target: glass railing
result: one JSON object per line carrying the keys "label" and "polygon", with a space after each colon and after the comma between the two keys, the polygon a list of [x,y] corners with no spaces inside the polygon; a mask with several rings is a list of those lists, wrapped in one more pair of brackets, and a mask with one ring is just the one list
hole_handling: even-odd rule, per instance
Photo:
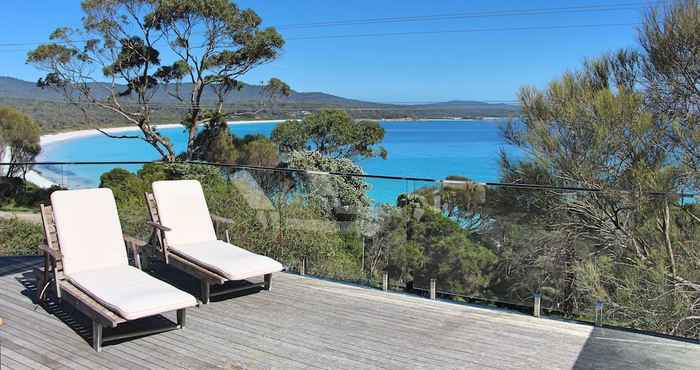
{"label": "glass railing", "polygon": [[460,178],[442,180],[326,173],[318,170],[298,170],[200,164],[128,164],[117,165],[130,171],[112,170],[99,179],[78,179],[70,173],[87,174],[86,165],[106,173],[116,165],[96,164],[59,164],[35,166],[38,172],[64,174],[53,178],[60,186],[72,188],[100,185],[110,187],[115,192],[124,232],[149,241],[151,233],[143,194],[155,180],[190,178],[202,182],[211,213],[227,219],[216,223],[219,238],[282,262],[290,272],[441,299],[515,310],[528,314],[582,321],[691,338],[700,336],[700,225],[695,197],[685,194],[669,194],[506,184],[479,184]]}

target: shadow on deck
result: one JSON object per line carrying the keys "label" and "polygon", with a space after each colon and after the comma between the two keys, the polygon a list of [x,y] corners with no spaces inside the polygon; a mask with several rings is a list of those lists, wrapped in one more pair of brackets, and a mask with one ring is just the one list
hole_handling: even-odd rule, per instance
{"label": "shadow on deck", "polygon": [[[520,314],[452,304],[281,273],[274,275],[272,290],[224,298],[189,311],[187,328],[106,345],[102,353],[93,352],[89,344],[90,322],[69,306],[54,304],[43,307],[35,306],[36,287],[29,271],[41,261],[35,257],[0,257],[0,317],[6,322],[0,329],[0,367],[12,369],[69,367],[76,368],[329,368],[572,368],[580,369],[625,368],[692,369],[700,362],[700,345],[615,330],[531,317]],[[198,283],[167,269],[157,269],[157,276],[197,295]],[[119,330],[132,330],[136,327],[165,325],[165,318],[160,316],[131,323]]]}

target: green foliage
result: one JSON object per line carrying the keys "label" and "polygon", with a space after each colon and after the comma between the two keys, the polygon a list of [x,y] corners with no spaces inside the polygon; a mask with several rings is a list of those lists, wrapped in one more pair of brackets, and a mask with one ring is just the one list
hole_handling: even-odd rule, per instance
{"label": "green foliage", "polygon": [[6,178],[0,177],[0,209],[11,209],[38,210],[40,204],[49,204],[49,198],[51,193],[56,190],[60,190],[58,186],[47,189],[42,189],[19,178]]}
{"label": "green foliage", "polygon": [[272,167],[276,167],[279,163],[279,158],[277,146],[268,139],[266,138],[254,138],[243,144],[242,149],[243,154],[242,163],[253,166]]}
{"label": "green foliage", "polygon": [[527,160],[512,163],[504,154],[502,162],[504,181],[547,185],[595,188],[601,191],[570,193],[500,189],[489,192],[490,205],[486,210],[491,230],[484,230],[482,239],[492,244],[499,256],[497,280],[491,289],[521,300],[535,290],[543,292],[548,303],[572,317],[592,318],[594,301],[603,299],[611,323],[672,334],[694,337],[698,335],[699,263],[697,206],[683,204],[673,195],[648,196],[647,192],[679,192],[697,188],[697,135],[695,102],[698,97],[695,83],[699,68],[696,48],[700,11],[695,1],[676,1],[662,13],[651,11],[642,27],[640,52],[625,50],[586,62],[580,71],[565,74],[543,90],[526,87],[519,92],[523,115],[521,122],[513,122],[505,132],[508,140],[530,154]]}
{"label": "green foliage", "polygon": [[4,161],[6,150],[9,150],[9,161],[11,164],[5,168],[0,168],[0,176],[6,175],[7,177],[24,176],[31,166],[19,164],[23,162],[32,162],[41,151],[40,142],[39,143],[40,131],[39,126],[27,115],[11,107],[0,107],[0,161]]}
{"label": "green foliage", "polygon": [[[334,217],[339,218],[343,215],[362,215],[366,213],[370,203],[367,193],[368,186],[362,177],[352,176],[330,176],[322,174],[307,173],[298,174],[297,189],[300,195],[305,198],[310,205],[319,209],[328,217]],[[346,158],[337,159],[325,156],[316,151],[295,151],[289,154],[289,166],[293,168],[314,171],[355,174],[363,174],[361,168],[350,160]]]}
{"label": "green foliage", "polygon": [[409,224],[411,218],[406,210],[386,205],[381,208],[377,221],[377,231],[372,235],[366,252],[367,258],[366,265],[371,276],[378,280],[381,278],[381,272],[386,272],[395,280],[402,284],[412,281],[416,272],[423,266],[423,250],[414,242],[409,240]]}
{"label": "green foliage", "polygon": [[247,135],[241,139],[231,132],[225,122],[211,122],[197,136],[194,141],[193,159],[215,163],[232,164],[238,164],[269,167],[276,167],[279,163],[278,151],[276,145],[262,135]]}
{"label": "green foliage", "polygon": [[238,160],[240,156],[239,148],[237,148],[235,136],[230,132],[226,123],[219,124],[210,124],[198,134],[194,141],[194,150],[192,155],[192,159],[216,163],[231,164],[235,164]]}
{"label": "green foliage", "polygon": [[496,256],[487,248],[471,240],[469,233],[460,227],[460,225],[446,217],[436,210],[428,208],[418,221],[411,224],[410,239],[416,243],[422,251],[424,263],[416,279],[424,283],[431,278],[436,278],[442,290],[474,296],[483,295],[490,282],[490,267],[496,263]]}
{"label": "green foliage", "polygon": [[384,139],[384,129],[375,121],[362,121],[356,122],[347,112],[340,110],[323,110],[305,117],[302,121],[287,121],[277,126],[272,133],[272,141],[279,145],[281,151],[288,152],[310,150],[317,151],[323,155],[335,158],[352,158],[359,157],[366,158],[378,156],[386,159],[387,154],[385,148],[376,146]]}
{"label": "green foliage", "polygon": [[[448,176],[439,189],[428,187],[418,189],[414,194],[420,197],[417,201],[424,206],[430,206],[438,208],[447,217],[456,221],[465,229],[474,230],[478,229],[481,225],[482,206],[486,198],[486,188],[480,184],[476,183],[465,177],[461,176]],[[399,200],[399,205],[403,203],[415,201],[407,198],[403,198]]]}
{"label": "green foliage", "polygon": [[[303,256],[311,261],[320,261],[316,264],[328,272],[327,264],[334,263],[336,257],[342,259],[346,253],[341,247],[341,236],[336,233],[308,230],[281,230],[275,225],[262,223],[257,216],[257,211],[248,204],[236,186],[227,180],[222,170],[215,166],[177,163],[166,164],[155,163],[146,165],[136,174],[130,173],[122,169],[115,169],[101,176],[101,187],[111,188],[115,196],[124,232],[146,240],[151,236],[151,229],[145,224],[149,218],[144,196],[144,191],[150,191],[152,182],[162,180],[193,179],[202,183],[210,212],[233,220],[233,225],[226,225],[233,243],[241,247],[276,258],[287,264],[296,264]],[[309,217],[309,210],[287,207],[284,211],[287,217],[298,218]],[[225,239],[224,229],[219,229],[218,234],[221,239]]]}
{"label": "green foliage", "polygon": [[35,255],[39,254],[38,246],[43,242],[43,231],[41,226],[36,224],[15,219],[0,219],[0,256],[12,256]]}
{"label": "green foliage", "polygon": [[664,116],[666,120],[668,138],[678,145],[673,154],[679,163],[685,181],[696,188],[700,183],[700,115],[696,108],[700,100],[698,85],[700,78],[700,67],[698,63],[700,57],[700,10],[697,2],[692,0],[676,0],[667,4],[664,9],[652,9],[646,16],[640,31],[640,43],[643,50],[641,73],[645,83],[649,109],[654,112]]}

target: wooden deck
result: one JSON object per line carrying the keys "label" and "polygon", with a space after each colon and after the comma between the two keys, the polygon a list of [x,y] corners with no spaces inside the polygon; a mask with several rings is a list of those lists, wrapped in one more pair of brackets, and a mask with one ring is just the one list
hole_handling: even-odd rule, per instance
{"label": "wooden deck", "polygon": [[[219,300],[189,311],[186,329],[105,345],[102,353],[95,353],[86,340],[91,333],[90,324],[69,306],[51,305],[47,311],[32,302],[36,289],[29,269],[40,262],[37,258],[0,257],[0,317],[6,322],[0,328],[0,369],[55,368],[215,368],[238,369],[277,368],[330,368],[339,369],[384,368],[400,369],[417,368],[506,368],[579,369],[596,368],[697,369],[700,362],[700,345],[696,344],[527,316],[503,311],[477,308],[357,287],[283,273],[275,274],[271,292],[261,292]],[[196,282],[180,277],[174,271],[160,270],[157,275],[185,289],[194,289]],[[132,326],[161,326],[162,319],[147,319]]]}

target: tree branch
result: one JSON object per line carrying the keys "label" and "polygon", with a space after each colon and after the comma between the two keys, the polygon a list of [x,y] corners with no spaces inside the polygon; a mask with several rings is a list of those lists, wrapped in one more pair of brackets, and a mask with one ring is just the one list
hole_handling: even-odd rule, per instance
{"label": "tree branch", "polygon": [[110,138],[121,139],[138,139],[143,140],[143,138],[139,136],[127,135],[117,135],[111,134],[102,129],[98,128],[95,128],[97,131]]}

